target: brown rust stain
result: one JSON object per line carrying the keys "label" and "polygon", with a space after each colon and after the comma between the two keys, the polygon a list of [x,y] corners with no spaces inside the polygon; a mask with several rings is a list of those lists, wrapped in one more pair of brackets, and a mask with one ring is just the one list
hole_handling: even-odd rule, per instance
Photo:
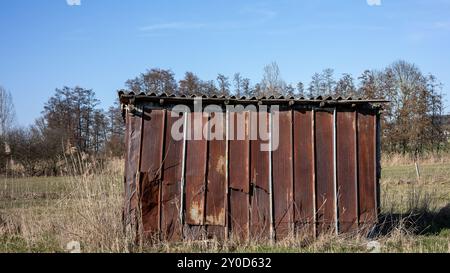
{"label": "brown rust stain", "polygon": [[[185,185],[186,193],[185,191],[186,199],[186,224],[191,225],[204,225],[204,213],[205,197],[207,165],[207,146],[208,144],[205,138],[201,140],[188,140],[186,150],[186,162]],[[188,130],[193,138],[196,131],[202,130],[203,125],[207,124],[207,118],[197,113],[188,114]]]}
{"label": "brown rust stain", "polygon": [[216,171],[221,174],[225,175],[226,171],[226,160],[224,156],[220,156],[217,163],[216,167]]}
{"label": "brown rust stain", "polygon": [[190,219],[191,219],[197,222],[202,222],[203,220],[203,209],[204,211],[203,204],[202,204],[198,202],[194,201],[190,203],[190,210],[189,208]]}
{"label": "brown rust stain", "polygon": [[213,224],[214,223],[218,224],[216,223],[222,224],[224,222],[225,216],[225,209],[223,208],[221,208],[218,214],[208,215],[207,215],[206,219],[207,223]]}
{"label": "brown rust stain", "polygon": [[[226,190],[226,161],[227,149],[225,141],[215,139],[208,142],[208,157],[207,161],[208,169],[206,173],[208,182],[206,188],[205,220],[206,220],[205,224],[211,226],[225,226],[225,217],[222,211],[225,211],[225,197],[224,193]],[[226,126],[224,113],[213,113],[214,117],[221,116],[223,123],[216,124],[216,128],[223,132],[223,139],[225,139]]]}

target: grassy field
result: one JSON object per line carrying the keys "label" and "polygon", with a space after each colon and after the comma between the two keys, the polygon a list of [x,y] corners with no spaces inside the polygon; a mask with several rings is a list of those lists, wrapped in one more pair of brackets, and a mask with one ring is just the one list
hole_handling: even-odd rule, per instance
{"label": "grassy field", "polygon": [[[224,245],[213,241],[189,242],[181,244],[163,244],[149,247],[143,246],[131,247],[131,237],[123,232],[121,222],[122,192],[122,161],[113,161],[99,174],[91,173],[89,164],[83,166],[83,175],[75,177],[53,178],[0,178],[0,252],[65,252],[67,243],[74,241],[81,242],[82,252],[264,252],[367,252],[368,239],[357,235],[325,236],[314,241],[291,239],[271,245],[252,243],[245,245],[229,242]],[[450,252],[450,164],[444,160],[428,161],[421,164],[421,180],[417,179],[414,165],[405,161],[387,160],[384,164],[382,183],[382,211],[385,225],[376,238],[381,245],[381,252]]]}

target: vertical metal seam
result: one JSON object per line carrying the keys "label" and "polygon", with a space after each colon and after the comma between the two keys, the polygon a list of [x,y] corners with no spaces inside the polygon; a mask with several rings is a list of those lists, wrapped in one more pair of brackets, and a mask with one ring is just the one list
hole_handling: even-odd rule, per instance
{"label": "vertical metal seam", "polygon": [[292,205],[291,212],[291,219],[292,223],[291,224],[291,228],[292,234],[296,235],[295,234],[295,225],[296,227],[295,220],[295,212],[296,208],[295,189],[296,191],[295,184],[295,142],[294,144],[295,139],[294,134],[295,128],[294,124],[295,120],[294,110],[292,108],[290,112],[291,114],[291,130],[290,134],[291,142],[291,169],[292,174],[291,185],[292,194],[291,199],[291,207]]}
{"label": "vertical metal seam", "polygon": [[316,134],[315,130],[316,122],[316,112],[314,108],[312,110],[312,128],[311,132],[312,136],[312,163],[311,165],[313,169],[312,171],[313,177],[313,182],[312,180],[313,188],[312,186],[313,196],[313,217],[312,221],[313,221],[312,225],[313,229],[314,237],[316,237],[318,233],[317,231],[317,227],[318,223],[317,220],[317,191],[316,162],[316,138],[315,140]]}
{"label": "vertical metal seam", "polygon": [[359,229],[362,225],[361,218],[361,199],[360,190],[361,186],[360,173],[360,142],[360,119],[359,110],[356,116],[356,122],[357,128],[356,126],[357,138],[357,178],[357,186],[358,184],[357,192],[358,212],[358,227]]}
{"label": "vertical metal seam", "polygon": [[374,182],[374,187],[375,195],[374,193],[375,201],[374,199],[375,205],[375,217],[374,221],[378,222],[378,209],[380,204],[377,203],[379,203],[378,198],[379,200],[379,176],[378,178],[379,157],[378,159],[380,145],[379,144],[379,117],[378,113],[373,117],[375,118],[374,127],[374,135],[375,133],[374,140],[374,162],[375,168],[374,173],[375,177]]}
{"label": "vertical metal seam", "polygon": [[269,183],[269,199],[270,221],[270,238],[271,242],[273,242],[275,238],[274,233],[274,212],[273,210],[274,206],[273,201],[274,203],[273,194],[273,184],[272,161],[273,143],[272,139],[273,135],[273,129],[272,110],[270,107],[269,112],[269,144],[269,177],[268,175]]}
{"label": "vertical metal seam", "polygon": [[185,203],[185,186],[186,164],[186,158],[187,144],[188,122],[188,112],[184,112],[183,133],[183,141],[182,162],[181,181],[180,202],[180,221],[182,237],[184,238],[184,229],[185,221],[184,217]]}
{"label": "vertical metal seam", "polygon": [[229,111],[227,107],[225,108],[226,130],[226,158],[225,162],[226,166],[225,165],[226,170],[225,175],[226,175],[225,196],[225,200],[224,198],[225,204],[225,232],[224,237],[225,235],[225,240],[228,240],[229,234],[229,208],[230,210],[229,203],[229,156],[230,150],[229,152],[230,147],[229,143],[230,135],[230,128]]}
{"label": "vertical metal seam", "polygon": [[252,112],[248,110],[247,115],[247,125],[248,157],[248,163],[247,168],[248,182],[247,180],[248,186],[248,198],[246,199],[247,203],[247,241],[250,242],[250,236],[251,232],[250,232],[251,210],[251,200],[252,196],[251,195],[252,191],[251,187],[252,183],[251,167],[252,161],[251,148],[252,142],[251,137],[252,123],[251,125],[252,119]]}
{"label": "vertical metal seam", "polygon": [[[204,191],[203,196],[204,200],[203,205],[203,214],[202,223],[205,234],[207,231],[207,220],[206,222],[207,214],[207,200],[208,182],[209,174],[210,146],[211,144],[209,140],[210,138],[210,127],[211,113],[209,113],[207,119],[207,124],[202,126],[202,131],[204,128],[208,128],[207,131],[207,135],[205,140],[206,144],[206,154],[205,165],[204,184],[204,188],[203,186]],[[203,124],[205,116],[205,112],[202,112],[202,124]],[[204,130],[202,133],[202,138],[206,137],[203,134]]]}
{"label": "vertical metal seam", "polygon": [[127,217],[128,219],[130,212],[131,208],[130,189],[130,184],[127,178],[130,171],[128,166],[129,162],[130,152],[130,147],[131,143],[129,135],[131,130],[131,123],[129,119],[129,111],[127,106],[126,113],[126,136],[125,134],[126,142],[126,152],[125,169],[124,167],[125,173],[124,177],[125,183],[125,198],[124,209],[124,213],[127,212],[125,216],[126,218],[125,217],[126,222],[128,222]]}
{"label": "vertical metal seam", "polygon": [[354,112],[354,125],[355,131],[354,135],[355,143],[355,167],[354,165],[355,171],[355,183],[356,203],[356,225],[358,229],[359,227],[360,218],[359,199],[359,152],[358,143],[359,139],[358,130],[358,113],[356,109]]}
{"label": "vertical metal seam", "polygon": [[336,230],[336,234],[339,234],[339,209],[338,192],[337,169],[337,108],[334,108],[333,115],[333,165],[334,170],[333,172],[334,186],[334,190],[335,212],[335,220],[334,218]]}
{"label": "vertical metal seam", "polygon": [[167,122],[166,124],[167,113],[167,109],[163,110],[162,127],[161,149],[161,153],[160,162],[161,162],[159,178],[158,201],[158,230],[159,238],[161,241],[162,237],[162,205],[163,183],[163,175],[164,167],[165,149],[167,144],[165,140]]}
{"label": "vertical metal seam", "polygon": [[[138,220],[137,226],[138,238],[141,242],[143,240],[141,232],[143,228],[142,226],[143,218],[141,205],[141,201],[140,184],[142,178],[141,171],[142,156],[143,144],[143,140],[144,136],[143,132],[144,128],[144,116],[145,106],[139,106],[135,108],[139,111],[140,109],[140,115],[141,113],[140,120],[141,118],[140,126],[139,147],[139,151],[137,168],[137,172],[135,176],[135,184],[136,182],[134,193],[136,195],[138,204],[136,210],[137,208],[138,217],[137,222]],[[131,200],[132,199],[132,195],[131,194],[130,199]]]}

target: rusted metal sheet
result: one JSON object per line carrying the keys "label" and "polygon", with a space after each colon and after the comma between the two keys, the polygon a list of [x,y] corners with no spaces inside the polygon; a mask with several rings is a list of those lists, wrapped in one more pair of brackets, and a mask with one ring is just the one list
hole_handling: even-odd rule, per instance
{"label": "rusted metal sheet", "polygon": [[360,112],[357,117],[358,121],[358,171],[359,193],[359,210],[360,224],[362,227],[371,225],[376,222],[377,217],[376,168],[376,115],[369,112]]}
{"label": "rusted metal sheet", "polygon": [[271,223],[270,215],[269,174],[269,151],[263,150],[264,146],[269,146],[269,116],[267,112],[257,113],[252,111],[251,116],[251,122],[257,123],[252,128],[257,130],[258,133],[255,139],[251,141],[251,197],[250,201],[251,211],[251,224],[250,226],[251,238],[260,240],[269,238],[270,227]]}
{"label": "rusted metal sheet", "polygon": [[297,231],[298,235],[315,236],[315,183],[314,179],[315,175],[314,171],[315,167],[314,160],[314,145],[313,114],[313,110],[299,110],[294,112],[294,129],[293,133],[294,145],[294,195],[295,203],[294,212]]}
{"label": "rusted metal sheet", "polygon": [[142,120],[140,116],[127,111],[126,118],[127,123],[126,138],[126,160],[125,171],[126,169],[125,178],[125,198],[124,217],[125,225],[137,225],[136,210],[138,206],[137,185],[139,166],[139,162],[141,154],[141,136]]}
{"label": "rusted metal sheet", "polygon": [[250,181],[249,171],[250,157],[250,142],[249,138],[250,118],[250,112],[230,112],[230,133],[231,139],[229,145],[229,176],[230,198],[230,216],[229,214],[230,227],[235,237],[244,240],[248,238],[249,230],[249,203]]}
{"label": "rusted metal sheet", "polygon": [[315,138],[316,160],[316,195],[317,225],[317,230],[319,234],[335,230],[336,208],[334,177],[334,117],[333,112],[323,111],[317,111],[315,117]]}
{"label": "rusted metal sheet", "polygon": [[207,124],[208,120],[207,116],[202,113],[188,113],[188,127],[190,139],[187,141],[186,170],[186,218],[186,224],[191,225],[204,225],[205,213],[204,214],[205,206],[206,179],[207,159],[207,141],[203,134],[203,127]]}
{"label": "rusted metal sheet", "polygon": [[210,124],[210,130],[213,135],[212,135],[208,144],[209,148],[207,180],[206,195],[206,221],[205,223],[208,227],[208,236],[215,236],[222,239],[224,235],[225,219],[226,215],[225,198],[224,192],[226,191],[227,175],[226,163],[227,157],[227,147],[225,139],[226,139],[226,121],[224,113],[214,112],[216,113],[211,113],[211,120],[215,120],[216,124]]}
{"label": "rusted metal sheet", "polygon": [[131,128],[131,124],[130,115],[127,109],[124,117],[126,125],[125,138],[125,161],[124,172],[125,172],[123,177],[124,181],[124,193],[123,218],[124,226],[130,225],[129,213],[130,215],[130,186],[132,179],[130,176],[131,172],[131,168],[132,160],[130,157],[131,153],[130,154],[131,145],[130,136]]}
{"label": "rusted metal sheet", "polygon": [[349,112],[337,111],[337,180],[338,186],[337,190],[338,202],[339,226],[339,231],[344,233],[356,231],[358,227],[358,203],[357,182],[357,178],[356,127],[356,112]]}
{"label": "rusted metal sheet", "polygon": [[[372,227],[377,219],[379,200],[379,160],[380,154],[378,110],[374,108],[356,106],[352,108],[335,104],[333,109],[285,104],[279,114],[279,118],[267,112],[260,113],[247,111],[242,113],[217,112],[212,114],[211,119],[221,115],[223,119],[211,133],[222,130],[222,138],[218,140],[207,140],[203,134],[207,131],[208,115],[201,113],[190,113],[182,117],[172,117],[170,107],[148,101],[143,112],[140,105],[130,105],[125,115],[127,125],[126,132],[125,197],[124,220],[127,227],[141,227],[138,231],[144,231],[147,238],[171,241],[222,238],[227,239],[230,233],[237,240],[282,239],[291,233],[313,235],[331,231],[349,232],[357,230],[357,223],[363,231],[367,231],[366,227]],[[172,139],[171,128],[177,121],[187,125],[182,140]],[[271,152],[262,149],[264,145],[268,148],[277,144],[277,149]],[[280,139],[274,139],[278,132]],[[260,132],[255,138],[254,131]]]}
{"label": "rusted metal sheet", "polygon": [[377,200],[376,204],[377,210],[377,215],[381,215],[381,185],[379,181],[380,181],[382,173],[381,160],[381,152],[382,147],[381,142],[382,135],[381,120],[381,115],[378,111],[378,113],[376,113],[376,163],[376,184]]}
{"label": "rusted metal sheet", "polygon": [[[274,226],[276,239],[280,239],[284,238],[293,232],[294,220],[293,178],[293,157],[292,134],[292,111],[282,111],[278,113],[279,115],[279,134],[278,148],[274,147],[272,158],[273,195],[274,201]],[[275,134],[272,133],[273,138],[272,143],[276,146]]]}
{"label": "rusted metal sheet", "polygon": [[[165,132],[165,148],[163,162],[162,196],[161,205],[161,229],[163,239],[169,241],[174,240],[178,240],[182,238],[182,225],[180,222],[181,194],[180,193],[181,189],[182,167],[184,158],[183,157],[183,151],[184,139],[176,140],[172,137],[171,130],[174,125],[181,120],[184,120],[184,117],[169,111],[167,114],[167,122]],[[184,126],[180,129],[184,131]]]}
{"label": "rusted metal sheet", "polygon": [[153,110],[148,108],[144,108],[143,113],[143,126],[142,151],[140,171],[142,175],[140,183],[140,198],[142,218],[142,222],[144,229],[143,231],[146,236],[154,237],[159,233],[161,225],[161,209],[160,205],[161,201],[161,181],[163,165],[162,166],[163,159],[165,120],[165,110]]}

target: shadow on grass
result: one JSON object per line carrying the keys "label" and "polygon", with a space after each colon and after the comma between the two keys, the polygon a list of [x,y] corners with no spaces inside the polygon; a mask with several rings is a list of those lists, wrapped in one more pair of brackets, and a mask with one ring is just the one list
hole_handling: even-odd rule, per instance
{"label": "shadow on grass", "polygon": [[373,238],[390,234],[395,230],[403,230],[415,235],[435,235],[440,233],[445,230],[450,230],[450,203],[444,207],[437,211],[431,211],[426,208],[413,210],[407,213],[401,214],[384,214],[380,215],[378,225],[370,232],[369,237]]}

